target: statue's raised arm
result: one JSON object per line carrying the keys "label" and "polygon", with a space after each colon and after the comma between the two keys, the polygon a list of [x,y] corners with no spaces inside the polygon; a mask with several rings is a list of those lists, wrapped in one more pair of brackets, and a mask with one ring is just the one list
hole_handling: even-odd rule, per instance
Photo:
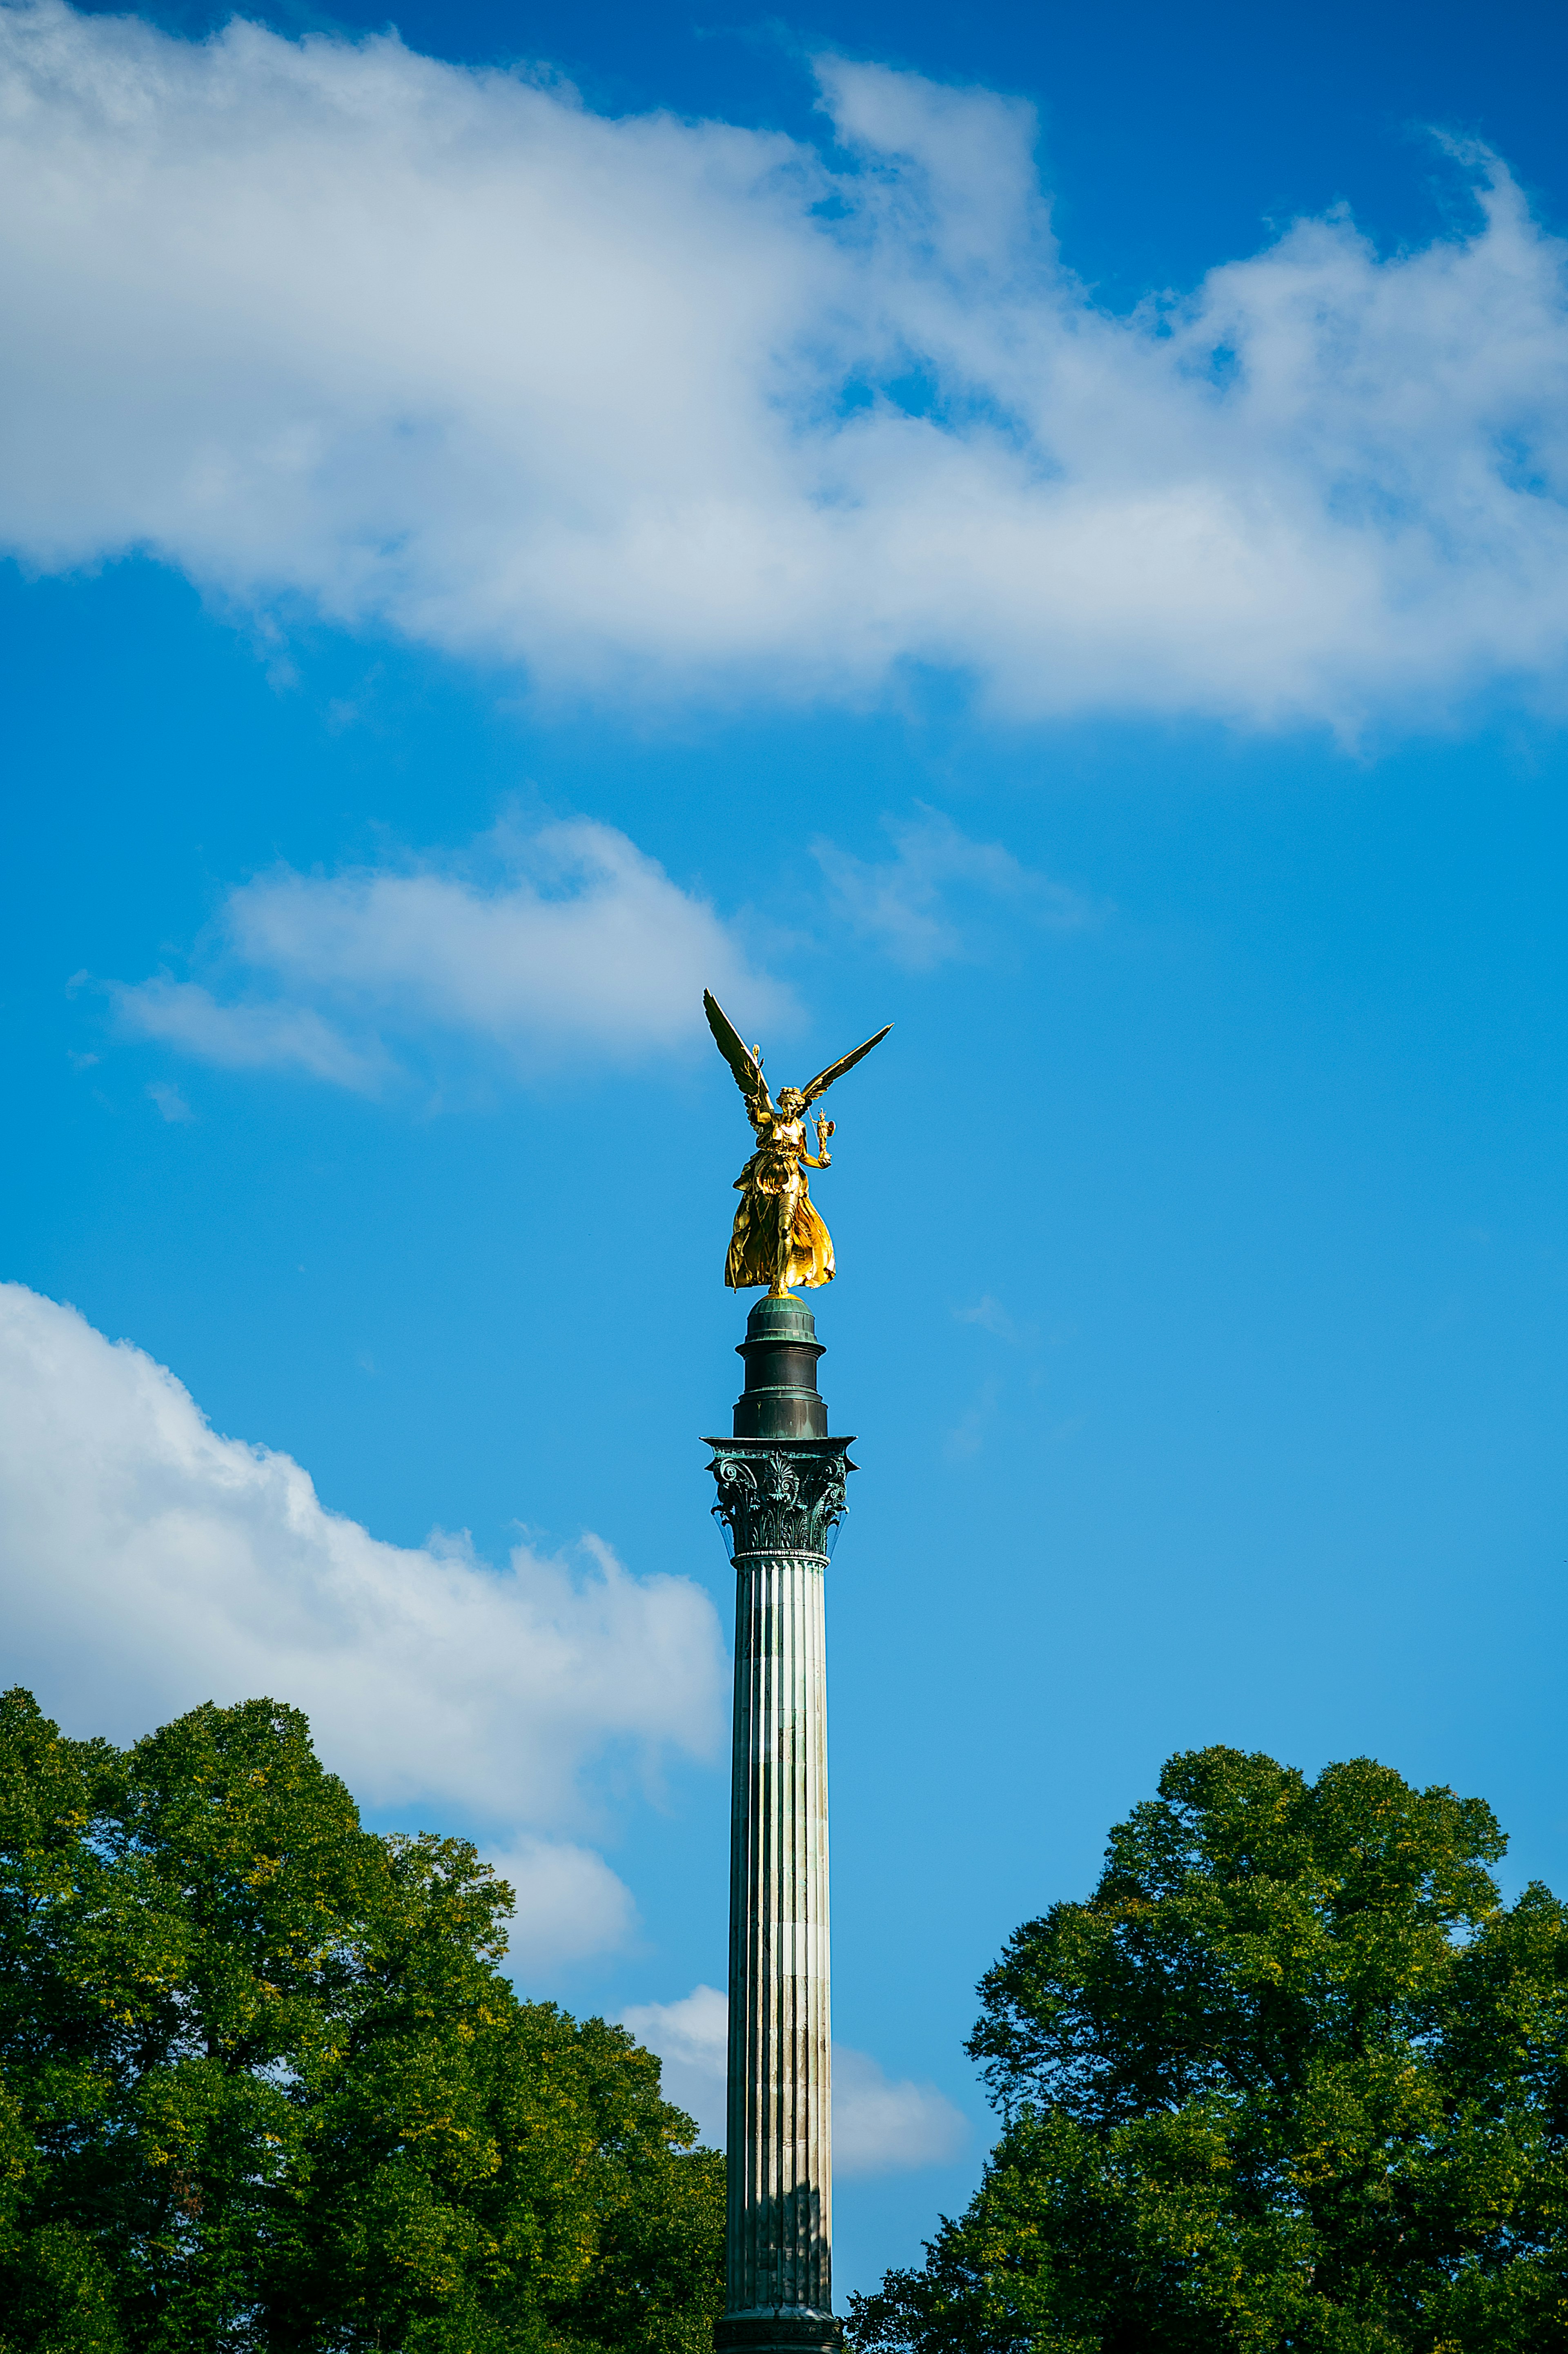
{"label": "statue's raised arm", "polygon": [[760,1048],[748,1049],[710,991],[705,991],[704,1005],[710,1028],[740,1087],[757,1139],[757,1147],[735,1184],[742,1198],[736,1214],[726,1267],[725,1282],[736,1289],[765,1285],[775,1296],[789,1297],[791,1283],[814,1288],[833,1279],[835,1268],[832,1238],[810,1198],[803,1166],[826,1167],[825,1133],[832,1133],[832,1123],[818,1121],[821,1158],[808,1150],[804,1113],[821,1095],[887,1035],[891,1023],[819,1073],[804,1089],[783,1088],[775,1107],[763,1077]]}

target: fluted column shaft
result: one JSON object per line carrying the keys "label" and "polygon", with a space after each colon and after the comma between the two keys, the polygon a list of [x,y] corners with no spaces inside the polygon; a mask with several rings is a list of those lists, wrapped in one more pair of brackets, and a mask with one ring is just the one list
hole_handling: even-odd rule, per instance
{"label": "fluted column shaft", "polygon": [[780,1550],[737,1556],[729,1967],[727,2316],[831,2315],[831,2065],[824,1596],[825,1555]]}
{"label": "fluted column shaft", "polygon": [[822,1351],[805,1303],[772,1295],[752,1307],[740,1352],[747,1368],[731,1438],[712,1438],[716,1516],[726,1532],[737,1579],[731,1839],[727,2137],[726,2308],[715,2331],[715,2354],[842,2354],[842,2327],[832,2316],[831,2244],[832,2189],[824,1580],[851,1469],[850,1439],[830,1437],[815,1370]]}

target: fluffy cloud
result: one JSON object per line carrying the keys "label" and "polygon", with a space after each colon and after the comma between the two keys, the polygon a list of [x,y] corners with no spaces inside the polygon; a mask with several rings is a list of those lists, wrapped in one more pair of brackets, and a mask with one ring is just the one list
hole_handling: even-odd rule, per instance
{"label": "fluffy cloud", "polygon": [[323,1755],[365,1801],[445,1808],[496,1828],[500,1853],[534,1914],[519,1917],[514,1951],[530,1967],[620,1941],[631,1917],[630,1898],[597,1854],[554,1834],[593,1819],[587,1777],[605,1752],[713,1754],[720,1735],[724,1649],[708,1598],[683,1579],[630,1576],[603,1544],[586,1539],[576,1565],[518,1547],[503,1571],[478,1562],[461,1541],[398,1548],[323,1507],[305,1471],[288,1457],[217,1435],[175,1377],[127,1342],[112,1344],[71,1310],[14,1284],[0,1286],[0,1580],[7,1633],[7,1669],[72,1729],[132,1736],[203,1700],[273,1693],[309,1712]]}
{"label": "fluffy cloud", "polygon": [[279,1002],[222,1002],[204,985],[161,976],[130,987],[113,986],[111,991],[122,1025],[132,1034],[163,1041],[192,1055],[231,1068],[277,1068],[295,1070],[364,1092],[376,1092],[396,1067],[377,1038],[356,1045],[311,1007]]}
{"label": "fluffy cloud", "polygon": [[177,1086],[165,1082],[152,1082],[146,1087],[145,1093],[154,1103],[164,1121],[171,1124],[191,1124],[195,1116]]}
{"label": "fluffy cloud", "polygon": [[46,567],[144,547],[251,604],[302,596],[331,618],[528,663],[543,678],[641,689],[863,694],[909,658],[958,667],[1026,714],[1107,706],[1357,725],[1369,712],[1430,710],[1499,676],[1555,691],[1568,639],[1568,308],[1562,242],[1541,232],[1503,169],[1484,154],[1456,155],[1477,186],[1470,228],[1384,260],[1342,212],[1299,222],[1260,254],[1217,267],[1190,297],[1107,314],[1060,264],[1035,173],[1028,108],[870,65],[818,61],[830,146],[715,123],[597,116],[555,80],[437,63],[388,38],[288,40],[243,22],[202,44],[49,0],[0,0],[1,540]]}
{"label": "fluffy cloud", "polygon": [[122,1025],[221,1066],[292,1069],[369,1093],[399,1069],[387,1035],[426,1038],[443,1032],[481,1040],[527,1061],[585,1046],[621,1063],[705,1036],[700,1008],[705,985],[763,1015],[786,1009],[789,993],[750,968],[733,934],[705,902],[683,891],[624,835],[602,824],[575,821],[524,836],[504,827],[486,844],[485,874],[416,866],[307,876],[280,866],[230,893],[201,957],[232,985],[228,993],[165,976],[113,991]]}
{"label": "fluffy cloud", "polygon": [[488,1850],[485,1857],[513,1889],[516,1905],[508,1940],[508,1959],[513,1972],[526,1985],[536,1974],[546,1977],[560,1963],[588,1954],[613,1950],[626,1943],[637,1918],[630,1893],[595,1850],[573,1843],[533,1837],[501,1850]]}
{"label": "fluffy cloud", "polygon": [[[889,2079],[870,2055],[836,2042],[832,2046],[834,2172],[845,2179],[910,2170],[951,2159],[961,2152],[969,2137],[968,2121],[933,2084]],[[674,2003],[633,2006],[621,2013],[622,2023],[661,2056],[664,2094],[695,2117],[705,2141],[722,2147],[726,2136],[726,1998],[720,1990],[703,1984]]]}
{"label": "fluffy cloud", "polygon": [[631,2006],[620,2013],[620,2022],[661,2057],[662,2093],[695,2118],[703,2140],[711,2147],[724,2147],[726,2129],[726,2090],[727,2003],[724,1992],[701,1983],[687,1996],[672,2002]]}
{"label": "fluffy cloud", "polygon": [[[1009,909],[1033,924],[1058,930],[1080,930],[1095,920],[1095,911],[1080,895],[1026,866],[1001,843],[973,841],[938,811],[921,808],[912,819],[884,818],[895,852],[886,861],[863,861],[822,837],[810,845],[841,917],[906,968],[922,969],[974,953],[979,932],[994,935],[997,912]],[[965,921],[964,902],[979,903],[985,912],[980,925]]]}
{"label": "fluffy cloud", "polygon": [[969,2122],[932,2083],[907,2079],[889,2080],[874,2058],[836,2042],[833,2049],[834,2170],[848,2179],[906,2170],[948,2161],[960,2155],[969,2138]]}

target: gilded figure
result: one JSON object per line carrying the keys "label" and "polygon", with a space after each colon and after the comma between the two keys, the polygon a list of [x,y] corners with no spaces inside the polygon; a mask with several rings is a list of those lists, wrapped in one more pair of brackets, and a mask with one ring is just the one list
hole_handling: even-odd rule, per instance
{"label": "gilded figure", "polygon": [[804,1088],[783,1087],[775,1105],[764,1076],[761,1047],[747,1047],[710,991],[705,991],[704,1005],[710,1028],[737,1082],[758,1144],[735,1183],[742,1198],[736,1213],[725,1270],[725,1284],[734,1288],[766,1287],[773,1297],[793,1297],[792,1284],[813,1288],[834,1279],[834,1254],[828,1230],[810,1199],[805,1169],[824,1170],[832,1164],[828,1145],[836,1123],[819,1115],[813,1121],[818,1152],[809,1150],[806,1116],[814,1101],[887,1035],[891,1023],[816,1076]]}

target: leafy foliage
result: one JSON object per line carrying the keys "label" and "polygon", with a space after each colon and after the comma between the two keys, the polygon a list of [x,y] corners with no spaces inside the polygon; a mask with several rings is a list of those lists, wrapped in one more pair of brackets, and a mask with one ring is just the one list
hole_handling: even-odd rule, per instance
{"label": "leafy foliage", "polygon": [[1103,1878],[1087,1903],[1062,1903],[1021,1928],[981,1983],[982,2012],[969,2044],[1005,2123],[980,2190],[962,2219],[944,2221],[921,2272],[894,2273],[853,2311],[857,2347],[931,2354],[1241,2354],[1540,2353],[1568,2342],[1568,1910],[1538,1883],[1506,1908],[1489,1870],[1506,1845],[1489,1808],[1440,1787],[1419,1791],[1367,1759],[1329,1766],[1313,1784],[1266,1757],[1213,1748],[1172,1757],[1151,1800],[1112,1832]]}
{"label": "leafy foliage", "polygon": [[518,1999],[498,1971],[512,1893],[459,1840],[379,1838],[362,1830],[349,1794],[315,1759],[303,1717],[270,1701],[199,1709],[127,1751],[62,1738],[25,1691],[0,1699],[0,2354],[177,2354],[394,2349],[404,2354],[698,2353],[722,2301],[723,2161],[694,2148],[692,2121],[660,2099],[658,2062],[620,2030]]}

